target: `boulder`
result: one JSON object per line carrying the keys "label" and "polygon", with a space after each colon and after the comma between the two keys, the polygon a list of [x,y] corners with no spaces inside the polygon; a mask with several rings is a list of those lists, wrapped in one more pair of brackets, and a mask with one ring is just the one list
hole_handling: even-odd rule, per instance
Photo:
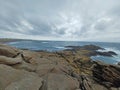
{"label": "boulder", "polygon": [[22,58],[21,57],[13,58],[8,57],[4,56],[0,56],[0,64],[13,65],[22,63]]}
{"label": "boulder", "polygon": [[6,56],[9,57],[15,57],[19,52],[19,50],[15,48],[5,45],[0,44],[0,55]]}

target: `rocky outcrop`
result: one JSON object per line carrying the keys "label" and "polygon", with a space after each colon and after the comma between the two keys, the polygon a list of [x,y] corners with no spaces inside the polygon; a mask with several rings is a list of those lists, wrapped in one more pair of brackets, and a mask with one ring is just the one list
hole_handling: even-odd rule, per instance
{"label": "rocky outcrop", "polygon": [[[0,90],[119,90],[120,84],[120,66],[114,65],[110,65],[106,64],[96,61],[93,62],[90,57],[90,56],[99,54],[100,53],[95,50],[102,49],[104,48],[92,45],[80,46],[72,46],[73,49],[65,50],[57,52],[53,52],[39,51],[36,52],[28,50],[22,50],[7,46],[8,45],[0,45]],[[108,56],[113,55],[115,55],[115,53],[110,51]],[[107,53],[103,53],[101,54],[105,54]]]}
{"label": "rocky outcrop", "polygon": [[102,49],[103,50],[105,49],[95,45],[85,45],[83,46],[66,46],[66,48],[70,48],[76,50],[81,50],[79,49],[88,50],[97,50]]}
{"label": "rocky outcrop", "polygon": [[83,74],[81,75],[80,76],[80,89],[83,90],[108,90],[106,87],[99,84],[93,80],[92,79],[92,78],[84,74]]}
{"label": "rocky outcrop", "polygon": [[[21,50],[10,47],[5,45],[0,45],[2,46],[0,52],[1,52],[0,59],[0,72],[3,72],[1,73],[0,74],[0,90],[58,90],[56,89],[63,90],[67,90],[65,89],[72,90],[79,89],[79,83],[77,79],[72,77],[70,74],[72,72],[70,72],[72,67],[70,68],[71,67],[66,65],[69,64],[61,59],[63,61],[59,61],[59,57],[57,58],[55,54],[52,54],[50,55],[54,57],[48,57],[46,52],[44,52],[45,58],[41,57],[42,56],[38,53],[32,51],[26,50]],[[60,87],[63,86],[62,88]],[[15,49],[15,53],[14,51]],[[6,55],[5,53],[6,51]],[[19,51],[19,55],[18,53]],[[3,47],[5,48],[2,48]],[[6,48],[8,49],[5,49]],[[52,60],[49,60],[50,59]]]}
{"label": "rocky outcrop", "polygon": [[110,86],[115,87],[120,87],[120,67],[116,65],[107,65],[101,62],[95,61],[97,62],[93,62],[95,63],[93,67],[93,71],[92,69],[93,73],[93,76],[95,80],[101,84],[105,85],[107,87],[112,87]]}
{"label": "rocky outcrop", "polygon": [[65,50],[67,50],[74,51],[72,52],[77,52],[78,50],[84,52],[82,51],[86,51],[89,52],[84,54],[87,56],[97,56],[98,55],[111,57],[115,55],[116,55],[118,54],[112,51],[110,51],[102,52],[97,50],[105,50],[105,49],[98,46],[92,45],[86,45],[84,46],[66,46],[66,48],[70,48]]}

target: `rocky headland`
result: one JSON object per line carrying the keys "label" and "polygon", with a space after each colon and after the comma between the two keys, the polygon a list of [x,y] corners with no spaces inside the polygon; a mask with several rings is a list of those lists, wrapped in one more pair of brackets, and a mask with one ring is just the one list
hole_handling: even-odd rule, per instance
{"label": "rocky headland", "polygon": [[115,52],[111,51],[105,52],[101,52],[97,50],[102,49],[104,48],[102,48],[94,45],[76,46],[65,46],[69,48],[71,48],[61,51],[53,52],[41,51],[37,51],[25,50],[19,49],[12,47],[6,45],[0,44],[0,90],[120,90],[120,66],[118,65],[114,65],[106,64],[102,62],[98,61],[94,61],[89,57],[99,55],[108,56],[112,57],[113,55],[117,55]]}
{"label": "rocky headland", "polygon": [[21,41],[23,39],[14,39],[4,38],[0,38],[0,44],[2,44],[10,42]]}

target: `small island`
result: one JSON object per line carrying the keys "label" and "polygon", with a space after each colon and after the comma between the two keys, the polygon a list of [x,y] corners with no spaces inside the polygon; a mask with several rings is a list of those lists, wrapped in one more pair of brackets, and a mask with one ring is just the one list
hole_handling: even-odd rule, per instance
{"label": "small island", "polygon": [[94,61],[89,57],[99,55],[108,56],[112,57],[113,55],[117,55],[116,53],[111,51],[107,52],[101,52],[97,51],[100,49],[104,49],[104,48],[97,46],[93,45],[77,46],[65,46],[71,49],[69,49],[54,52],[42,51],[36,51],[19,49],[17,48],[2,44],[0,44],[0,90],[119,90],[120,84],[120,66],[118,65],[114,65],[106,64],[100,61]]}

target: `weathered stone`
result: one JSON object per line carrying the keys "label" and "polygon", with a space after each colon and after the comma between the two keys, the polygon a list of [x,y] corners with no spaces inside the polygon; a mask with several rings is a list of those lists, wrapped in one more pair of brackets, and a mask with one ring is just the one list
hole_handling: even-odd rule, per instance
{"label": "weathered stone", "polygon": [[[29,89],[29,87],[32,87],[37,88],[31,85],[36,85],[34,84],[35,82],[38,89],[38,83],[40,88],[41,84],[41,82],[39,82],[43,80],[39,78],[38,75],[37,75],[34,73],[32,73],[25,71],[18,70],[13,68],[6,65],[4,65],[0,64],[0,83],[1,87],[0,85],[0,90],[5,90],[6,87],[10,87],[6,89],[9,90],[39,90],[37,89]],[[15,89],[16,87],[20,89]],[[10,88],[12,89],[9,89]]]}
{"label": "weathered stone", "polygon": [[27,63],[23,61],[21,62],[23,63],[13,65],[11,66],[17,69],[21,69],[31,72],[35,72],[37,67],[38,66]]}
{"label": "weathered stone", "polygon": [[61,64],[56,64],[58,65],[54,64],[42,64],[38,66],[36,72],[39,76],[43,76],[49,73],[53,73],[64,74],[70,74],[71,69],[69,67],[65,67],[65,66]]}
{"label": "weathered stone", "polygon": [[18,81],[12,83],[5,88],[5,90],[39,90],[42,85],[42,79],[38,77],[27,75],[29,76]]}
{"label": "weathered stone", "polygon": [[0,56],[0,64],[13,65],[22,63],[22,58],[18,57],[16,58],[12,58],[4,56]]}
{"label": "weathered stone", "polygon": [[66,75],[62,74],[48,74],[45,79],[46,79],[46,82],[47,90],[74,90],[79,88],[79,83],[76,79]]}
{"label": "weathered stone", "polygon": [[10,46],[0,44],[0,55],[6,56],[9,57],[15,57],[19,52],[20,51],[12,47],[8,47]]}
{"label": "weathered stone", "polygon": [[[90,56],[95,55],[99,55],[98,49],[104,49],[97,46],[91,45],[70,47],[74,49],[60,51],[56,52],[52,52],[40,51],[36,52],[28,50],[19,50],[15,48],[4,45],[0,45],[0,90],[119,90],[120,84],[120,66],[118,65],[110,65],[99,62],[91,62],[91,60]],[[107,52],[100,52],[100,53],[108,55],[115,55],[115,53],[111,51]],[[92,65],[92,70],[91,68]]]}
{"label": "weathered stone", "polygon": [[116,87],[120,87],[120,67],[116,65],[107,65],[103,63],[97,61],[96,63],[96,61],[94,62],[95,64],[93,68],[93,76],[95,79],[96,80],[102,84],[103,84],[107,87],[111,87],[112,86]]}
{"label": "weathered stone", "polygon": [[84,74],[82,76],[81,74],[80,81],[80,89],[83,90],[109,90],[107,88],[103,86],[98,84],[99,83],[95,83],[92,79],[88,77]]}
{"label": "weathered stone", "polygon": [[110,89],[105,87],[105,86],[98,84],[94,84],[96,83],[92,84],[92,88],[94,88],[90,90],[110,90]]}
{"label": "weathered stone", "polygon": [[120,88],[116,88],[112,87],[112,88],[109,89],[111,90],[120,90]]}

